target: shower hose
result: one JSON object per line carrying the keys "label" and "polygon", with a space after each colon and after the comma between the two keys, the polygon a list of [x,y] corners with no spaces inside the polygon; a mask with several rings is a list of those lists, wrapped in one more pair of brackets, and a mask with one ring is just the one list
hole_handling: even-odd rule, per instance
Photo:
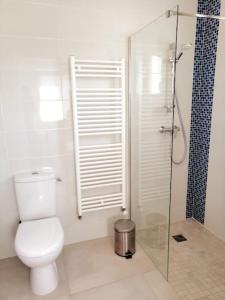
{"label": "shower hose", "polygon": [[177,108],[177,111],[180,124],[182,137],[183,137],[183,142],[184,146],[183,153],[180,159],[176,161],[172,155],[172,160],[174,164],[179,165],[183,163],[186,157],[187,153],[187,138],[185,129],[182,115],[180,107],[179,99],[177,95],[176,90],[174,96],[175,100],[175,104]]}

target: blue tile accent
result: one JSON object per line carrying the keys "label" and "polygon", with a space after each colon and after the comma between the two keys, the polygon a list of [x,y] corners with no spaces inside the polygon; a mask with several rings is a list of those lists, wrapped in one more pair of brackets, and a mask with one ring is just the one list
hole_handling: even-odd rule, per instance
{"label": "blue tile accent", "polygon": [[[194,65],[193,87],[192,100],[191,128],[190,135],[190,144],[189,163],[188,182],[187,201],[186,214],[187,218],[193,217],[199,222],[204,223],[205,209],[205,203],[207,186],[208,164],[209,148],[210,142],[211,122],[213,99],[215,71],[217,46],[219,24],[219,20],[203,19],[198,18],[196,30],[196,43]],[[217,15],[220,15],[221,0],[198,0],[198,13]]]}

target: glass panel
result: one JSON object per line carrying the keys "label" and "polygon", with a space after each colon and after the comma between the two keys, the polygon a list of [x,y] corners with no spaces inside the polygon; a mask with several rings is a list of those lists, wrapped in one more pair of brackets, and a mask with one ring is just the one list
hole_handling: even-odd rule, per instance
{"label": "glass panel", "polygon": [[140,244],[166,278],[168,274],[169,225],[170,215],[171,171],[172,132],[173,124],[173,89],[175,77],[175,67],[174,58],[176,51],[177,19],[174,17],[168,18],[164,15],[157,20],[143,28],[131,37],[130,44],[131,105],[131,182],[132,218],[136,222],[137,230],[137,239]]}

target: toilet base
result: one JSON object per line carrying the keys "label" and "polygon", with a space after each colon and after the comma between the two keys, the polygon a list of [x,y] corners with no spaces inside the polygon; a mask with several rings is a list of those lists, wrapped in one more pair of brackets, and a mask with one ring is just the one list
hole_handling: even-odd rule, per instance
{"label": "toilet base", "polygon": [[37,295],[45,295],[55,290],[58,284],[58,276],[57,267],[55,262],[53,262],[53,263],[39,267],[37,267],[31,268],[30,278],[31,286],[33,293]]}

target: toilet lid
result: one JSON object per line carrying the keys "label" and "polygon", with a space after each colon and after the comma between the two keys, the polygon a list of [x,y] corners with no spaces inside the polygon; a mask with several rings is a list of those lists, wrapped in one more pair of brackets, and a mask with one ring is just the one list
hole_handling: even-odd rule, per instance
{"label": "toilet lid", "polygon": [[38,220],[26,221],[21,223],[18,228],[15,241],[15,246],[17,254],[26,257],[40,257],[48,254],[55,251],[63,245],[64,237],[63,230],[59,221],[57,217],[52,217],[54,218],[50,218]]}

